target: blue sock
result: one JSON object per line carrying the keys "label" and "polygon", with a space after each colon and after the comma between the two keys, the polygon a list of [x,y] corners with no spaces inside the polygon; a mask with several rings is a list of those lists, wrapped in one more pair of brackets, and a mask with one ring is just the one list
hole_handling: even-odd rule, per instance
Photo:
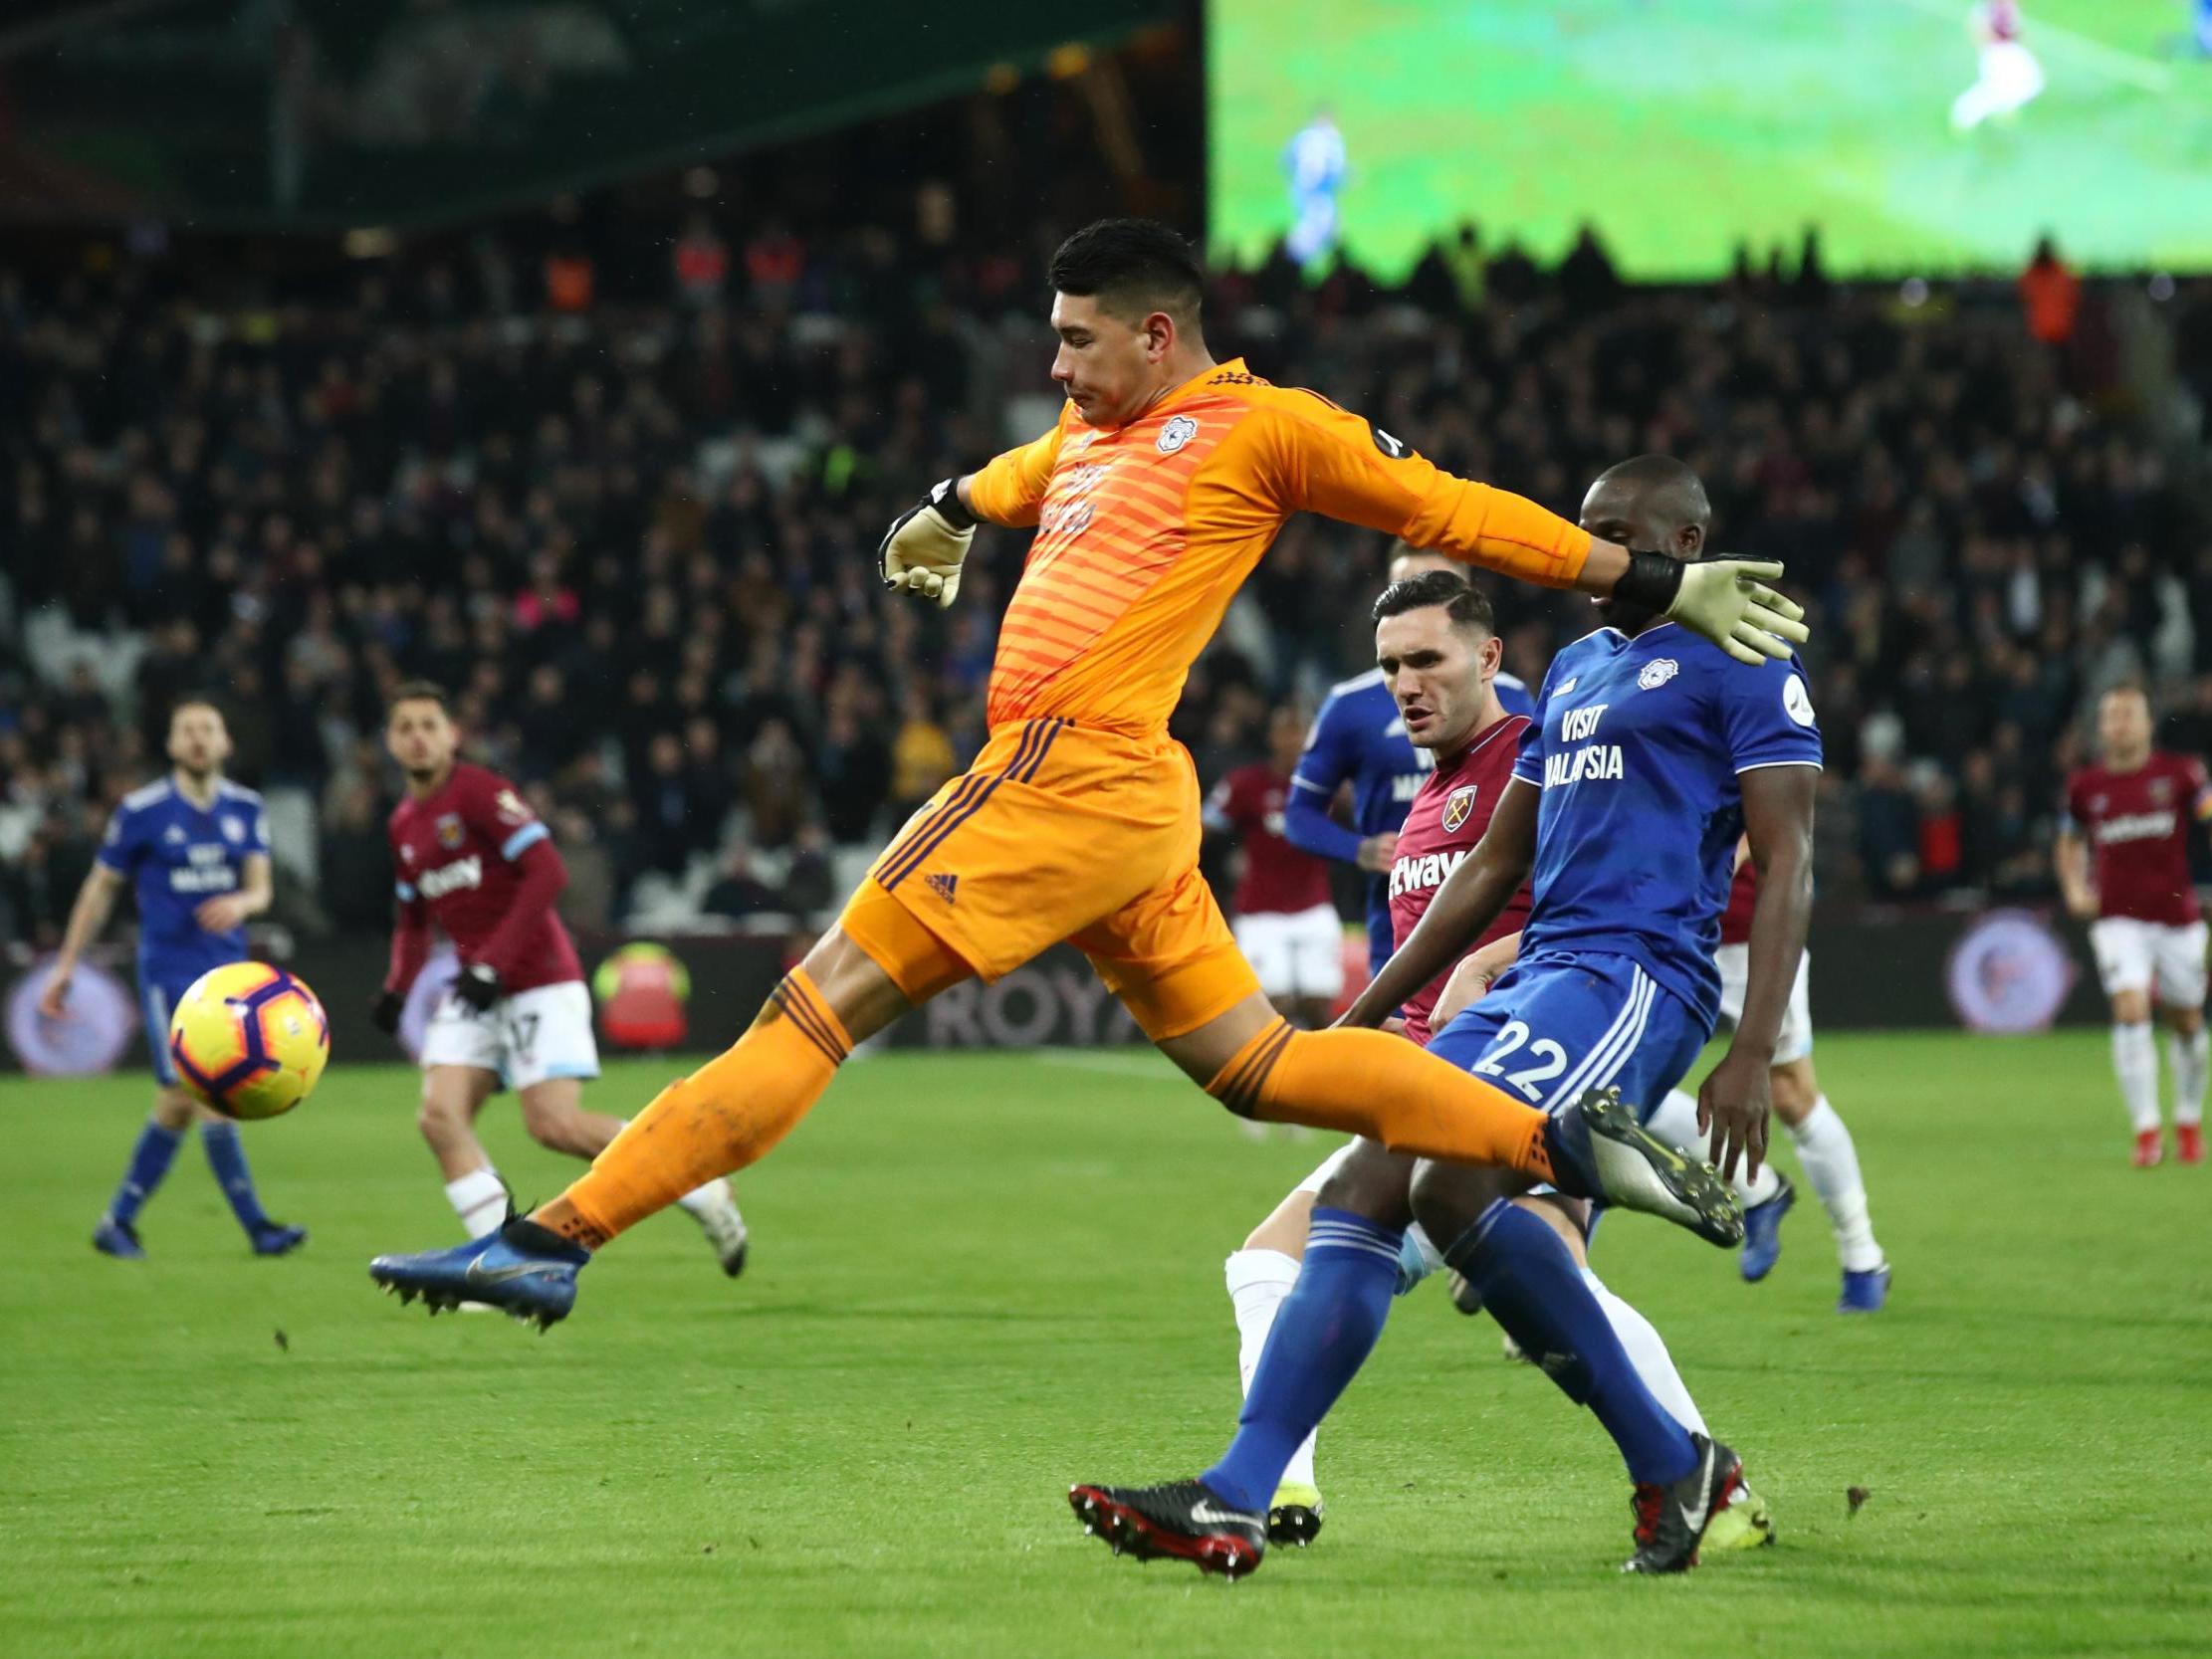
{"label": "blue sock", "polygon": [[1200,1477],[1217,1496],[1235,1509],[1256,1513],[1265,1510],[1294,1451],[1325,1415],[1371,1351],[1386,1321],[1398,1279],[1401,1232],[1347,1211],[1317,1207],[1312,1211],[1306,1249],[1295,1287],[1279,1308],[1241,1411],[1238,1431],[1220,1462]]}
{"label": "blue sock", "polygon": [[110,1218],[128,1227],[165,1176],[180,1144],[181,1136],[148,1119],[135,1144],[124,1176],[109,1206]]}
{"label": "blue sock", "polygon": [[1570,1398],[1591,1408],[1614,1438],[1635,1481],[1666,1485],[1684,1476],[1698,1459],[1688,1432],[1659,1404],[1636,1371],[1565,1242],[1543,1219],[1499,1199],[1443,1254],[1446,1262],[1479,1289],[1485,1309]]}
{"label": "blue sock", "polygon": [[251,1236],[272,1224],[259,1201],[235,1124],[208,1122],[201,1125],[201,1139],[208,1162],[243,1229]]}

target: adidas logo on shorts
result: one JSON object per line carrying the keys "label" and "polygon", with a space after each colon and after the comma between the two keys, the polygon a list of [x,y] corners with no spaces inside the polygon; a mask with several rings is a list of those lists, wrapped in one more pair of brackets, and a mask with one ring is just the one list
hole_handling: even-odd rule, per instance
{"label": "adidas logo on shorts", "polygon": [[948,905],[954,904],[958,878],[954,874],[932,874],[923,878],[929,889]]}

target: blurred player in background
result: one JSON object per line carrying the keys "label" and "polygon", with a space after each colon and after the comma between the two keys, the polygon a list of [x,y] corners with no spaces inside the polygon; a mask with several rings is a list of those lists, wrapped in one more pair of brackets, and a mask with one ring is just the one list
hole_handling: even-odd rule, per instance
{"label": "blurred player in background", "polygon": [[1781,567],[1721,559],[1698,564],[1597,538],[1522,498],[1440,472],[1398,437],[1306,390],[1271,386],[1239,360],[1215,361],[1200,325],[1205,274],[1184,238],[1153,220],[1104,220],[1070,236],[1052,257],[1054,377],[1068,395],[1054,428],[970,475],[944,480],[889,527],[878,554],[887,583],[944,605],[956,599],[978,518],[1038,529],[997,634],[989,698],[990,738],[970,769],[914,816],[735,1046],[664,1092],[561,1197],[470,1247],[374,1260],[374,1280],[437,1302],[482,1297],[543,1325],[566,1316],[591,1253],[701,1181],[766,1156],[826,1091],[853,1046],[956,983],[996,979],[1061,939],[1076,943],[1160,1050],[1237,1117],[1361,1133],[1397,1149],[1512,1169],[1732,1240],[1741,1230],[1734,1199],[1708,1170],[1650,1140],[1615,1102],[1595,1093],[1552,1115],[1382,1032],[1294,1029],[1259,989],[1197,866],[1203,831],[1194,765],[1166,728],[1191,669],[1236,591],[1294,511],[1315,511],[1433,546],[1526,581],[1614,596],[1682,622],[1744,662],[1764,663],[1805,633],[1797,606],[1760,584]]}
{"label": "blurred player in background", "polygon": [[2039,62],[2021,39],[2021,10],[2018,0],[1987,0],[1971,9],[1968,26],[1978,46],[1978,79],[1955,100],[1949,116],[1954,131],[1970,131],[1991,118],[2014,114],[2041,94],[2047,82]]}
{"label": "blurred player in background", "polygon": [[1267,996],[1307,1030],[1325,1026],[1344,987],[1344,929],[1331,896],[1328,870],[1322,860],[1295,847],[1285,836],[1286,805],[1301,752],[1304,726],[1297,710],[1286,706],[1271,711],[1268,726],[1269,757],[1233,769],[1218,782],[1203,809],[1208,829],[1234,838],[1244,860],[1233,898],[1235,940]]}
{"label": "blurred player in background", "polygon": [[2134,1135],[2133,1163],[2147,1169],[2163,1160],[2157,1056],[2151,1026],[2154,999],[2167,1018],[2178,1156],[2192,1165],[2203,1160],[2202,1115],[2209,1065],[2205,1025],[2207,928],[2193,887],[2189,859],[2190,823],[2212,817],[2212,789],[2201,761],[2154,748],[2149,699],[2138,687],[2106,690],[2098,706],[2101,762],[2076,772],[2067,783],[2056,859],[2065,902],[2076,917],[2088,921],[2102,988],[2110,1001],[2112,1063]]}
{"label": "blurred player in background", "polygon": [[120,887],[132,886],[138,913],[137,976],[145,1034],[157,1087],[154,1108],[134,1146],[126,1173],[93,1234],[94,1247],[114,1258],[139,1259],[146,1254],[134,1228],[137,1214],[168,1171],[185,1131],[198,1115],[206,1158],[257,1255],[284,1255],[306,1241],[306,1229],[271,1221],[260,1204],[235,1124],[198,1105],[179,1085],[169,1051],[170,1014],[193,982],[209,969],[246,958],[245,920],[267,910],[274,892],[267,826],[261,797],[221,775],[232,746],[222,713],[209,701],[187,698],[171,712],[167,742],[171,773],[125,797],[111,819],[98,857],[75,902],[58,958],[40,999],[41,1014],[65,1018],[68,990],[83,949],[103,931]]}
{"label": "blurred player in background", "polygon": [[[581,1083],[598,1075],[591,1002],[573,944],[553,906],[567,877],[548,828],[506,778],[458,759],[459,735],[441,687],[414,681],[396,688],[387,714],[386,746],[406,776],[406,792],[388,825],[399,906],[388,974],[373,1014],[386,1033],[396,1032],[407,992],[429,957],[432,922],[452,940],[463,965],[439,1003],[423,1041],[420,1128],[444,1173],[446,1194],[470,1239],[493,1232],[507,1216],[508,1192],[472,1128],[486,1100],[504,1086],[516,1089],[528,1134],[550,1149],[590,1159],[620,1133],[622,1121],[580,1109]],[[745,1266],[749,1238],[727,1180],[714,1178],[677,1200],[699,1223],[728,1275],[736,1277]]]}
{"label": "blurred player in background", "polygon": [[[1801,955],[1776,1044],[1770,1076],[1774,1112],[1790,1132],[1801,1162],[1831,1220],[1843,1269],[1839,1313],[1877,1313],[1884,1304],[1891,1274],[1872,1227],[1866,1190],[1851,1132],[1820,1089],[1812,1058],[1808,951]],[[1722,1019],[1732,1027],[1741,1020],[1749,973],[1750,930],[1758,889],[1757,871],[1740,843],[1737,868],[1721,923],[1721,941],[1716,951]],[[1769,1163],[1751,1175],[1739,1175],[1737,1190],[1744,1205],[1746,1238],[1739,1262],[1743,1279],[1757,1283],[1772,1271],[1780,1252],[1779,1227],[1795,1201],[1794,1186]],[[1700,1144],[1695,1098],[1677,1088],[1646,1123],[1652,1132],[1681,1148],[1693,1149]]]}
{"label": "blurred player in background", "polygon": [[1318,107],[1311,121],[1292,136],[1283,153],[1282,164],[1289,186],[1292,226],[1284,241],[1285,252],[1299,265],[1309,265],[1324,258],[1336,245],[1340,227],[1338,197],[1349,169],[1345,142],[1329,106]]}
{"label": "blurred player in background", "polygon": [[[1388,872],[1392,869],[1397,831],[1434,764],[1429,752],[1412,744],[1380,668],[1337,684],[1324,701],[1297,762],[1284,815],[1284,836],[1295,848],[1369,871],[1367,921],[1370,973],[1378,969],[1393,947]],[[1417,549],[1395,542],[1387,573],[1391,585],[1430,570],[1460,571],[1459,563],[1443,554]],[[1525,684],[1500,670],[1492,685],[1504,712],[1525,715],[1532,709]],[[1337,795],[1350,785],[1352,827],[1339,823],[1330,812]]]}

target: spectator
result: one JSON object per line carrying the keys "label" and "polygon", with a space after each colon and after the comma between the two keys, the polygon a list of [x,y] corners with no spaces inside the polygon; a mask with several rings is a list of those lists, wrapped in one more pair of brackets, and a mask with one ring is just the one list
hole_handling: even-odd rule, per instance
{"label": "spectator", "polygon": [[742,840],[731,844],[725,853],[716,879],[703,901],[702,908],[708,914],[734,920],[779,912],[781,904],[777,894],[754,874],[751,847]]}
{"label": "spectator", "polygon": [[1921,886],[1919,815],[1915,800],[1896,764],[1886,757],[1870,755],[1864,766],[1859,793],[1860,855],[1870,897],[1899,901],[1914,896]]}
{"label": "spectator", "polygon": [[390,930],[394,904],[394,872],[375,790],[362,778],[334,791],[331,812],[326,815],[319,843],[317,863],[319,897],[324,913],[332,926],[342,932],[369,935]]}
{"label": "spectator", "polygon": [[2082,281],[2059,257],[2054,240],[2047,235],[2039,240],[2030,262],[2017,282],[2029,334],[2048,345],[2065,346],[2073,337],[2082,303]]}

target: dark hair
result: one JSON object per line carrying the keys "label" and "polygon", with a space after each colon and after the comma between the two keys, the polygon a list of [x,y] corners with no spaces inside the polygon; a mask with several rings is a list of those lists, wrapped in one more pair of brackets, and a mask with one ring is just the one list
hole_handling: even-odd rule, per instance
{"label": "dark hair", "polygon": [[1453,625],[1495,634],[1494,612],[1487,597],[1453,570],[1433,570],[1390,584],[1375,601],[1371,612],[1374,621],[1428,607],[1443,607]]}
{"label": "dark hair", "polygon": [[441,685],[426,679],[415,679],[402,682],[393,690],[386,702],[386,719],[402,703],[421,701],[433,702],[450,718],[452,714],[452,703],[448,693]]}
{"label": "dark hair", "polygon": [[1196,323],[1203,300],[1204,272],[1189,242],[1172,228],[1156,220],[1126,218],[1095,221],[1067,238],[1056,251],[1050,265],[1050,284],[1057,293],[1096,298],[1119,316],[1135,318],[1156,311],[1167,311],[1186,323]]}

